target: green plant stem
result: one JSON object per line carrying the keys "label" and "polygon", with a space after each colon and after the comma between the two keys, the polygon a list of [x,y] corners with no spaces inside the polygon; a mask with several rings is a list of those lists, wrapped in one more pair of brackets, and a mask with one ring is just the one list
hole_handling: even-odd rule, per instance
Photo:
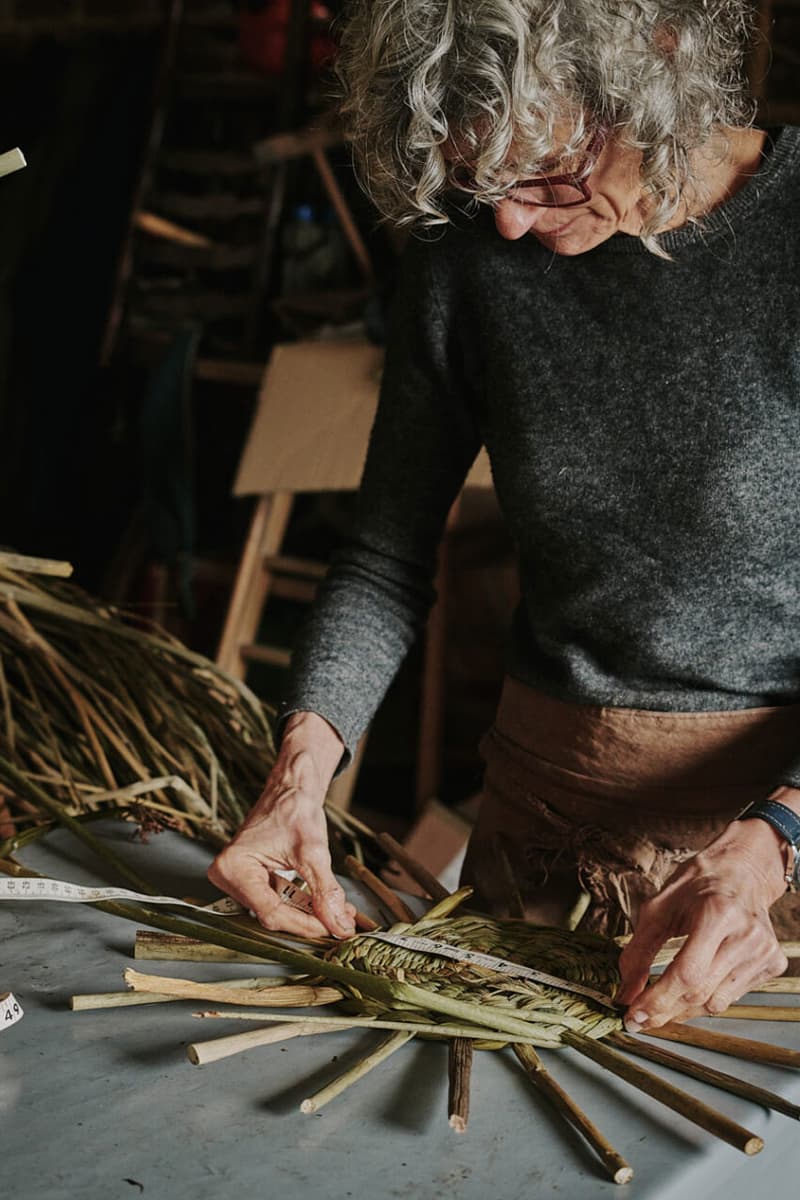
{"label": "green plant stem", "polygon": [[0,778],[15,790],[16,794],[21,794],[38,807],[47,811],[61,824],[65,826],[100,858],[140,891],[150,894],[157,894],[157,889],[141,877],[122,859],[104,843],[87,830],[79,820],[67,812],[61,804],[32,782],[4,758],[0,757]]}

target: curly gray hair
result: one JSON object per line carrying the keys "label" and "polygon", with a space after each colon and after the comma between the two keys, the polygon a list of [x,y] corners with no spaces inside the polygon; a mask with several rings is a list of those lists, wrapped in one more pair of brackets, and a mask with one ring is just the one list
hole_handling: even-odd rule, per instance
{"label": "curly gray hair", "polygon": [[742,63],[753,11],[747,0],[352,0],[343,25],[337,71],[344,90],[343,107],[362,183],[385,217],[399,224],[448,222],[444,195],[454,184],[454,158],[469,162],[474,200],[492,204],[506,191],[510,157],[517,178],[534,175],[570,129],[564,156],[578,151],[590,126],[602,124],[624,144],[641,151],[641,183],[653,202],[641,237],[657,253],[655,233],[676,212],[692,180],[690,155],[727,126],[748,126],[754,112],[744,87]]}

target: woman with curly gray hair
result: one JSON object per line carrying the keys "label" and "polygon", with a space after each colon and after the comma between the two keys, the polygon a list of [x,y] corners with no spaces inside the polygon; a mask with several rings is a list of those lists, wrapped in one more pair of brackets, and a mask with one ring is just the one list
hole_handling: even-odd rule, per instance
{"label": "woman with curly gray hair", "polygon": [[[622,959],[624,1001],[632,1030],[723,1008],[757,982],[786,969],[775,931],[800,931],[798,851],[800,844],[800,558],[796,516],[800,486],[800,228],[800,130],[754,128],[740,76],[748,24],[745,0],[354,0],[344,29],[339,70],[361,179],[388,220],[418,227],[405,258],[354,535],[333,566],[296,656],[278,758],[260,801],[209,875],[273,928],[345,936],[354,916],[331,872],[321,807],[330,778],[345,764],[428,611],[438,538],[481,442],[488,448],[498,498],[518,549],[521,591],[496,723],[481,745],[486,767],[482,807],[464,867],[479,904],[501,914],[506,877],[497,860],[511,861],[530,919],[634,935]],[[271,872],[296,868],[313,888],[314,918],[279,905]],[[658,983],[648,986],[650,963],[666,937],[686,934],[686,945]]]}

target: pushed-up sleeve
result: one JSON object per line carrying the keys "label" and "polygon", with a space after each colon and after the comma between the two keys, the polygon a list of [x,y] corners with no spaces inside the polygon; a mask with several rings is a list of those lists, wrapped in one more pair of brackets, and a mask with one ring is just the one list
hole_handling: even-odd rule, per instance
{"label": "pushed-up sleeve", "polygon": [[352,536],[336,555],[294,651],[289,691],[282,707],[282,721],[294,711],[313,711],[325,717],[341,736],[347,748],[341,764],[345,766],[423,623],[435,596],[433,584],[438,546],[448,512],[481,445],[465,381],[454,317],[456,306],[452,286],[433,282],[438,243],[413,241],[404,257],[392,314],[379,402],[364,468]]}

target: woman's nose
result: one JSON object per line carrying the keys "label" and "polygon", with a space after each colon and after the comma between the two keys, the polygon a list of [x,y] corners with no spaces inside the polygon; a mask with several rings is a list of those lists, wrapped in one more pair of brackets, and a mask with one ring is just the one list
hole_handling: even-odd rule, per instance
{"label": "woman's nose", "polygon": [[538,220],[546,209],[538,206],[518,203],[511,199],[504,199],[497,204],[494,211],[496,227],[499,234],[508,240],[516,240],[523,236],[536,226]]}

